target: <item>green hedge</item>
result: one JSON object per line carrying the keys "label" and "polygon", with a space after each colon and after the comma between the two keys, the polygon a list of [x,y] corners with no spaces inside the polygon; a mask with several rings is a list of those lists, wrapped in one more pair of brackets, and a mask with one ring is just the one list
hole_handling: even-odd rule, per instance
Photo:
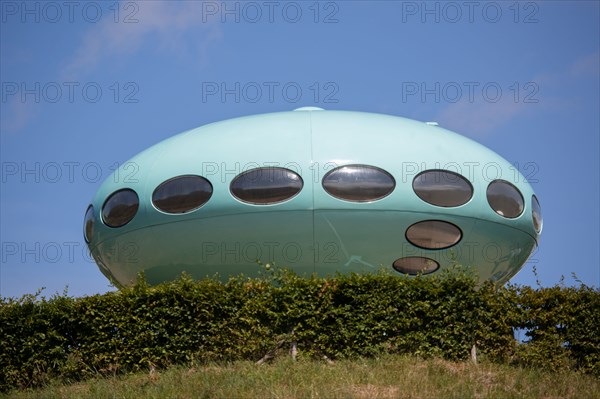
{"label": "green hedge", "polygon": [[[600,376],[600,291],[586,286],[545,288],[477,286],[473,277],[456,270],[439,276],[407,278],[382,273],[370,275],[339,275],[333,278],[302,278],[288,271],[269,271],[259,279],[235,278],[224,284],[216,280],[194,281],[185,276],[174,282],[150,288],[141,280],[133,287],[106,294],[80,298],[57,295],[49,299],[30,294],[20,299],[1,299],[0,308],[0,390],[39,386],[53,379],[74,381],[98,374],[117,374],[164,367],[168,365],[209,361],[258,360],[275,347],[297,341],[300,356],[326,356],[330,359],[377,355],[383,353],[405,353],[424,357],[435,356],[457,360],[468,358],[474,344],[480,355],[491,361],[555,369],[579,369]],[[518,343],[514,337],[514,329],[527,330],[526,343]]]}

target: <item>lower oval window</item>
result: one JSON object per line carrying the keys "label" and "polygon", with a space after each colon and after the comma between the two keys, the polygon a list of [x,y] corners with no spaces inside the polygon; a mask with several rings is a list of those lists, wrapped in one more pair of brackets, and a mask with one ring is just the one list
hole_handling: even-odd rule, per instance
{"label": "lower oval window", "polygon": [[416,223],[410,226],[406,232],[406,237],[409,242],[416,246],[427,249],[443,249],[451,247],[459,242],[462,237],[462,231],[455,225],[448,222],[436,220],[429,220]]}
{"label": "lower oval window", "polygon": [[89,205],[86,211],[84,219],[84,238],[87,243],[90,243],[92,239],[93,231],[93,227],[95,220],[94,213],[94,209],[92,205]]}
{"label": "lower oval window", "polygon": [[401,273],[412,275],[423,274],[428,274],[434,272],[439,269],[439,264],[435,261],[429,258],[421,257],[404,257],[396,260],[393,264],[393,268],[397,271]]}
{"label": "lower oval window", "polygon": [[512,184],[503,180],[495,180],[490,183],[486,193],[488,202],[491,208],[498,214],[506,218],[515,218],[521,215],[524,209],[524,200],[519,190]]}
{"label": "lower oval window", "polygon": [[298,194],[303,189],[303,181],[300,175],[288,169],[277,167],[264,167],[250,170],[241,174],[234,178],[230,185],[230,191],[234,197],[244,202],[252,204],[261,205],[276,204],[290,199]]}
{"label": "lower oval window", "polygon": [[210,182],[206,179],[200,176],[194,175],[183,175],[168,180],[160,184],[154,191],[152,197],[152,202],[157,209],[169,213],[185,213],[197,209],[206,203],[211,197],[213,192],[213,188]]}
{"label": "lower oval window", "polygon": [[107,226],[112,227],[120,227],[130,222],[136,214],[139,207],[139,198],[135,191],[131,189],[122,189],[111,194],[105,202],[102,208],[102,219]]}
{"label": "lower oval window", "polygon": [[327,173],[323,179],[322,185],[327,193],[339,199],[355,202],[365,202],[378,200],[387,196],[395,189],[395,179],[389,173],[382,169],[373,166],[363,165],[346,165],[337,168]]}
{"label": "lower oval window", "polygon": [[532,197],[532,215],[534,227],[537,233],[540,233],[542,229],[543,224],[543,220],[541,211],[541,207],[537,198],[534,194]]}

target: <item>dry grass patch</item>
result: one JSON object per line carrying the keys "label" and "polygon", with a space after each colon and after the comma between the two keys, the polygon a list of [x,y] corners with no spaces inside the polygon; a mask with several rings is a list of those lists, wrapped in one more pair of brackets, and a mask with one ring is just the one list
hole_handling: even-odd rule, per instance
{"label": "dry grass patch", "polygon": [[527,369],[487,363],[476,365],[469,362],[454,362],[437,359],[424,360],[411,357],[391,356],[374,359],[340,360],[331,365],[322,361],[308,360],[292,361],[288,358],[280,358],[271,363],[258,366],[251,362],[182,366],[127,376],[93,379],[86,382],[69,385],[53,385],[37,390],[11,392],[7,397],[22,398],[79,398],[84,399],[137,398],[250,398],[303,399],[307,398],[344,399],[381,399],[402,398],[425,399],[435,398],[462,399],[523,399],[527,398],[566,399],[600,399],[600,379],[579,373],[571,372],[554,373],[543,370]]}

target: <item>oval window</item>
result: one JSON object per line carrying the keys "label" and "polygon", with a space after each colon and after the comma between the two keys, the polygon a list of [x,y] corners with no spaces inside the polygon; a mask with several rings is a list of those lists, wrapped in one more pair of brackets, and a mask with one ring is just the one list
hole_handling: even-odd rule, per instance
{"label": "oval window", "polygon": [[84,238],[86,242],[86,243],[90,243],[92,239],[94,220],[95,222],[94,214],[94,210],[92,205],[89,205],[86,211],[84,219]]}
{"label": "oval window", "polygon": [[139,205],[139,198],[135,191],[128,189],[124,189],[115,192],[108,197],[102,208],[102,218],[105,224],[111,227],[120,227],[131,221],[137,212]]}
{"label": "oval window", "polygon": [[183,175],[168,180],[160,184],[154,191],[152,197],[152,202],[157,209],[169,213],[185,213],[197,209],[206,203],[212,197],[213,188],[210,182],[206,179],[200,176],[194,175]]}
{"label": "oval window", "polygon": [[534,227],[537,233],[540,233],[542,229],[543,223],[542,215],[541,211],[541,207],[537,198],[534,194],[532,197],[532,214]]}
{"label": "oval window", "polygon": [[462,237],[462,232],[457,226],[451,223],[437,220],[429,220],[416,223],[410,226],[406,232],[406,237],[409,242],[416,246],[427,249],[443,249],[448,248],[458,243]]}
{"label": "oval window", "polygon": [[327,173],[324,177],[322,183],[323,187],[327,193],[339,199],[355,202],[365,202],[378,200],[387,196],[394,190],[396,184],[394,179],[391,174],[380,168],[366,165],[346,165],[337,168]]}
{"label": "oval window", "polygon": [[413,189],[419,198],[430,204],[443,207],[454,207],[462,205],[466,203],[472,198],[473,192],[473,188],[470,182],[462,176],[456,173],[445,170],[428,170],[417,175],[413,181]]}
{"label": "oval window", "polygon": [[519,190],[512,184],[503,180],[495,180],[488,185],[487,192],[487,199],[490,206],[496,213],[506,218],[515,218],[521,215],[524,209],[524,200]]}
{"label": "oval window", "polygon": [[234,178],[230,185],[230,190],[233,196],[241,201],[252,204],[263,205],[279,203],[287,200],[298,194],[303,189],[303,181],[300,175],[288,169],[276,167],[264,167],[250,170],[241,174]]}
{"label": "oval window", "polygon": [[401,273],[412,275],[423,274],[428,274],[434,272],[439,268],[439,264],[435,261],[429,258],[421,257],[404,257],[396,260],[393,264],[393,268],[397,271]]}

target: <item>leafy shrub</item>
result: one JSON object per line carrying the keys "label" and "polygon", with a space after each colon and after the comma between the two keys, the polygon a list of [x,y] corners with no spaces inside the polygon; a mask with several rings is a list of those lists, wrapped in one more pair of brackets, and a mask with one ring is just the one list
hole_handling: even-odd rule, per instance
{"label": "leafy shrub", "polygon": [[[334,358],[349,358],[387,353],[409,353],[424,357],[436,356],[453,360],[468,359],[473,344],[490,361],[556,369],[578,369],[600,375],[600,291],[586,286],[548,288],[477,286],[475,278],[463,270],[457,269],[437,276],[400,277],[383,272],[369,275],[337,275],[331,278],[302,278],[286,270],[269,271],[259,279],[236,277],[225,283],[210,279],[195,281],[185,275],[176,281],[150,287],[141,278],[135,286],[111,293],[80,298],[56,295],[48,299],[35,295],[27,295],[19,299],[3,298],[0,303],[0,390],[39,386],[52,379],[74,381],[98,374],[119,374],[175,364],[225,360],[257,360],[274,348],[296,342],[301,355]],[[527,341],[520,344],[514,339],[514,329],[526,329]]]}

